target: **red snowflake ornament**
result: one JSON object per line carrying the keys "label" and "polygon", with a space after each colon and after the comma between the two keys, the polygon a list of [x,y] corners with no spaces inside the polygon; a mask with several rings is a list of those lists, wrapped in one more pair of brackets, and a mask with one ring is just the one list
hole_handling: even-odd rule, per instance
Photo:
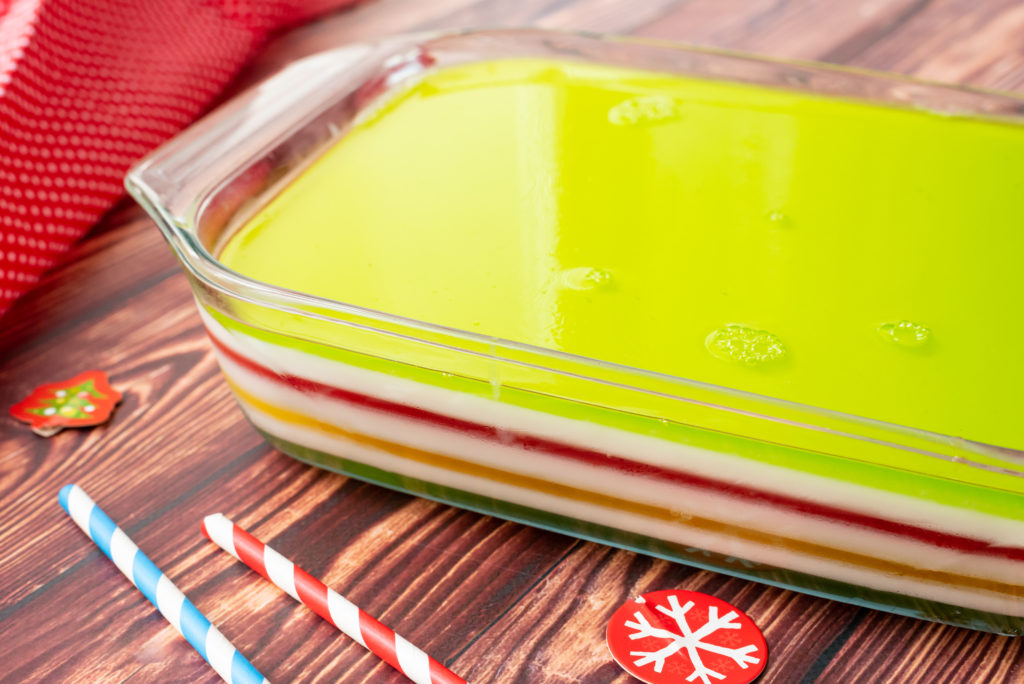
{"label": "red snowflake ornament", "polygon": [[702,593],[677,590],[664,590],[648,593],[628,601],[613,613],[607,631],[608,645],[615,660],[630,674],[649,684],[665,684],[681,682],[698,682],[702,684],[747,684],[759,676],[767,663],[767,647],[761,631],[748,616],[726,602]]}
{"label": "red snowflake ornament", "polygon": [[50,437],[66,427],[83,427],[101,424],[109,418],[115,406],[122,398],[121,393],[113,389],[104,371],[90,370],[65,381],[41,385],[34,390],[30,396],[11,407],[10,414],[16,419],[30,424],[32,430],[41,436]]}

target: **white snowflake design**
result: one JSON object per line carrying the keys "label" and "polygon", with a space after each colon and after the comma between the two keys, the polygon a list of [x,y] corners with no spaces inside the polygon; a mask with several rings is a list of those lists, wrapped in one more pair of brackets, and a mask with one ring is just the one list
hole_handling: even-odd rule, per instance
{"label": "white snowflake design", "polygon": [[740,629],[743,625],[734,621],[738,614],[733,610],[720,617],[716,606],[709,606],[708,621],[696,631],[692,630],[685,615],[695,604],[691,600],[681,606],[676,595],[668,595],[668,606],[654,604],[656,610],[673,618],[679,629],[679,633],[652,626],[640,611],[634,613],[635,621],[626,621],[624,625],[634,630],[628,637],[632,640],[648,637],[665,639],[669,642],[658,651],[630,651],[630,655],[639,657],[633,662],[638,668],[653,663],[654,672],[662,673],[666,659],[685,648],[694,670],[686,679],[691,682],[699,678],[703,684],[711,684],[710,678],[724,679],[725,675],[710,669],[701,660],[699,649],[731,658],[740,668],[745,669],[751,664],[759,663],[760,659],[749,654],[758,648],[754,643],[738,648],[731,648],[706,642],[704,638],[721,629]]}

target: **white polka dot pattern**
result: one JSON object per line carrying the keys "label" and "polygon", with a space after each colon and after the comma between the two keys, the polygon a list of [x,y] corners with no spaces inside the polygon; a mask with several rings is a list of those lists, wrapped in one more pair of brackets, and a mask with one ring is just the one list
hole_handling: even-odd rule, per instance
{"label": "white polka dot pattern", "polygon": [[0,0],[0,317],[122,194],[122,176],[135,161],[196,118],[259,47],[270,30],[352,2],[342,0]]}

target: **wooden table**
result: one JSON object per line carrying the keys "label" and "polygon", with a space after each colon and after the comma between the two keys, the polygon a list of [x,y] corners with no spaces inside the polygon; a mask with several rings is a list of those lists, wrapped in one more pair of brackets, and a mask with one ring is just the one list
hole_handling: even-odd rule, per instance
{"label": "wooden table", "polygon": [[[630,679],[611,661],[603,640],[609,614],[628,596],[660,588],[686,588],[714,594],[740,606],[763,628],[771,653],[763,682],[1024,682],[1024,641],[942,626],[797,594],[653,559],[416,499],[301,465],[266,445],[246,423],[220,377],[184,278],[152,222],[125,201],[55,271],[0,322],[0,406],[8,407],[38,385],[93,367],[104,368],[127,395],[109,425],[40,439],[5,416],[0,417],[0,676],[4,682],[216,682],[218,678],[63,514],[57,503],[57,489],[67,482],[79,482],[273,682],[402,682],[398,674],[204,540],[198,526],[204,514],[224,511],[473,682],[623,682]],[[296,55],[351,41],[413,29],[471,26],[533,25],[628,33],[804,59],[823,60],[993,88],[1024,89],[1024,6],[1017,0],[518,0],[378,0],[289,34],[271,45],[248,80]]]}

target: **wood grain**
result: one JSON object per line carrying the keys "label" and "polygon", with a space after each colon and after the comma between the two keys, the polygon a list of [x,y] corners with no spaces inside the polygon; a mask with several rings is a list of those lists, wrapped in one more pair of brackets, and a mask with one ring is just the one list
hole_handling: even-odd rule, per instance
{"label": "wood grain", "polygon": [[[223,511],[457,671],[477,682],[629,682],[603,645],[605,623],[619,603],[642,591],[678,587],[710,592],[740,606],[764,629],[771,653],[763,682],[1024,682],[1024,641],[908,619],[738,580],[431,503],[304,466],[271,449],[243,420],[217,370],[184,277],[151,222],[127,201],[0,322],[0,405],[10,406],[37,385],[93,367],[105,368],[127,396],[109,425],[42,440],[3,417],[0,424],[0,632],[4,646],[0,682],[217,682],[217,677],[62,514],[55,497],[66,482],[80,483],[273,682],[401,682],[405,679],[202,539],[198,524],[205,514]],[[1024,6],[1017,0],[518,0],[376,0],[279,37],[242,79],[249,83],[295,57],[339,44],[407,30],[529,25],[626,33],[801,59],[819,59],[987,87],[1024,90]]]}

